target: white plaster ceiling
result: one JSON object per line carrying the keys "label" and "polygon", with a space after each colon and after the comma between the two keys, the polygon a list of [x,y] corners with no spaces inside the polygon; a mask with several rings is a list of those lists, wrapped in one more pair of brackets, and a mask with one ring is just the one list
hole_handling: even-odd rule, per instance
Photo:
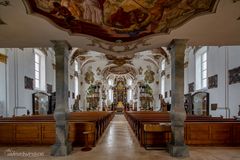
{"label": "white plaster ceiling", "polygon": [[74,36],[56,27],[46,20],[41,17],[27,14],[25,6],[21,0],[10,0],[10,5],[6,6],[0,5],[0,19],[7,24],[0,25],[0,48],[10,48],[17,47],[15,48],[32,47],[49,47],[53,46],[51,40],[65,40],[69,42],[72,47],[77,47],[89,50],[93,50],[105,53],[108,52],[116,52],[120,54],[125,53],[142,51],[168,45],[172,39],[188,39],[188,45],[240,45],[240,20],[236,20],[240,18],[240,1],[228,0],[220,0],[217,8],[216,13],[200,16],[193,19],[182,26],[174,30],[169,34],[149,36],[139,40],[129,43],[112,43],[104,41],[100,41],[99,39],[82,35]]}

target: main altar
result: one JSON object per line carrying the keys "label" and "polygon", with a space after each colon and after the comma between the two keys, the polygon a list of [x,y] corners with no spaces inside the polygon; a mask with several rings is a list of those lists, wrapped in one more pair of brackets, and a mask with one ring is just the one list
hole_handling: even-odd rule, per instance
{"label": "main altar", "polygon": [[116,112],[123,112],[124,110],[124,106],[122,102],[120,101],[119,101],[116,107]]}
{"label": "main altar", "polygon": [[116,82],[116,86],[113,89],[113,101],[114,111],[120,112],[124,112],[122,111],[127,110],[127,92],[126,81],[124,80],[120,80]]}

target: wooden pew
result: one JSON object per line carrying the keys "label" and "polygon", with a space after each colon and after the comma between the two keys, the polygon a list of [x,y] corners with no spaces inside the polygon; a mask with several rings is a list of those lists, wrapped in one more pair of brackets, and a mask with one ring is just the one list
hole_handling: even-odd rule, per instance
{"label": "wooden pew", "polygon": [[[196,116],[195,116],[187,116],[184,129],[185,131],[185,140],[186,144],[191,145],[204,145],[225,146],[240,146],[240,121],[236,121],[235,119],[225,119],[221,117]],[[170,118],[168,113],[154,112],[125,112],[125,116],[131,127],[135,133],[141,145],[145,145],[144,134],[145,136],[144,129],[144,125],[149,124],[170,123]],[[158,144],[166,143],[167,139],[158,141],[157,137],[160,137],[160,133],[147,133],[147,143]]]}
{"label": "wooden pew", "polygon": [[[7,118],[0,118],[0,144],[5,144],[3,145],[10,144],[12,145],[17,144],[23,144],[46,145],[55,144],[55,121],[52,115],[40,116],[42,115],[35,115],[33,116],[26,116]],[[89,135],[89,144],[94,146],[114,116],[114,112],[79,112],[75,113],[70,113],[69,120],[69,140],[75,145],[84,146],[84,140],[83,131],[94,131],[92,135]]]}

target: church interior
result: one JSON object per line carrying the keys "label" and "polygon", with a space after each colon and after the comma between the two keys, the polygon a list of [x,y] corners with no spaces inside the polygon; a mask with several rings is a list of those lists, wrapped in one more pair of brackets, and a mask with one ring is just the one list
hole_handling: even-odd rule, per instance
{"label": "church interior", "polygon": [[93,0],[0,0],[0,159],[70,159],[128,159],[175,159],[208,160],[240,159],[240,9],[240,0]]}

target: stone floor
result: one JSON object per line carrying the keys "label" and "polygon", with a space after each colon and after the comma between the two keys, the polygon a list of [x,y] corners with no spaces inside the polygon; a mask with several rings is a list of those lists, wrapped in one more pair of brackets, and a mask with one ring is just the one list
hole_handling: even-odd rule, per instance
{"label": "stone floor", "polygon": [[142,147],[140,147],[139,143],[123,115],[116,115],[95,148],[88,152],[82,152],[80,148],[74,148],[72,154],[66,157],[50,157],[50,147],[42,146],[15,147],[9,146],[0,147],[0,160],[26,160],[30,159],[39,160],[53,160],[58,159],[63,160],[67,159],[68,160],[155,160],[159,159],[166,160],[173,160],[177,159],[190,160],[240,160],[240,147],[236,148],[222,147],[190,147],[190,157],[186,158],[176,158],[170,157],[168,153],[164,150],[146,150]]}

